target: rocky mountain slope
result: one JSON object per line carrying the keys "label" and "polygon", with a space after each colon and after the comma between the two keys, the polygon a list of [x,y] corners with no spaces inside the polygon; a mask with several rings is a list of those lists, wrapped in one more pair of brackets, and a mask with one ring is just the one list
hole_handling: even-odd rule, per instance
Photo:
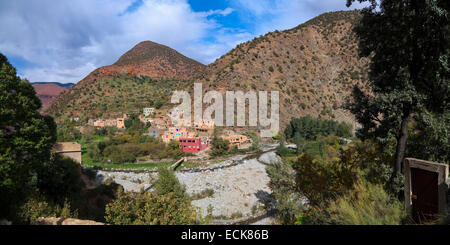
{"label": "rocky mountain slope", "polygon": [[201,80],[206,85],[206,89],[229,90],[255,90],[280,91],[280,125],[286,125],[292,117],[296,117],[308,114],[325,118],[354,123],[352,115],[341,108],[355,84],[362,84],[363,79],[367,77],[368,65],[368,59],[358,57],[357,38],[352,29],[360,16],[358,11],[340,11],[323,14],[290,30],[272,32],[239,45],[209,66]]}
{"label": "rocky mountain slope", "polygon": [[53,100],[60,94],[63,92],[68,90],[68,89],[64,87],[54,83],[33,83],[32,85],[36,92],[36,94],[41,101],[42,105],[41,109],[40,109],[42,112],[46,110],[50,105]]}
{"label": "rocky mountain slope", "polygon": [[359,11],[340,11],[321,15],[290,30],[272,32],[239,45],[207,67],[187,58],[165,46],[149,42],[142,42],[125,54],[113,65],[97,69],[80,82],[69,91],[59,96],[48,111],[60,120],[69,116],[77,115],[83,118],[106,117],[112,113],[139,111],[142,107],[151,106],[157,103],[167,107],[171,92],[175,89],[192,89],[192,82],[202,82],[204,90],[253,90],[280,91],[280,108],[281,126],[286,125],[291,118],[308,114],[354,123],[353,117],[341,107],[355,84],[360,84],[367,77],[368,59],[359,59],[357,48],[357,38],[352,28],[359,19]]}

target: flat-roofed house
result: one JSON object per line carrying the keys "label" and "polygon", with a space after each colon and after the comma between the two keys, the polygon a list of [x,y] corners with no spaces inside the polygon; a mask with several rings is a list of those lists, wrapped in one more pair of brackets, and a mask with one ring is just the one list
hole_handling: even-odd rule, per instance
{"label": "flat-roofed house", "polygon": [[81,145],[76,142],[58,142],[56,143],[55,143],[52,149],[53,152],[57,153],[70,158],[81,164],[82,160],[82,156]]}
{"label": "flat-roofed house", "polygon": [[163,134],[165,129],[158,128],[158,127],[153,126],[148,129],[148,134],[146,135],[153,136],[155,138],[159,139],[162,135]]}
{"label": "flat-roofed house", "polygon": [[241,147],[241,145],[247,141],[247,136],[241,135],[230,135],[228,136],[224,136],[223,139],[228,140],[230,143],[230,148],[235,147],[233,146]]}
{"label": "flat-roofed house", "polygon": [[180,138],[179,141],[179,148],[184,152],[193,153],[197,153],[209,147],[210,143],[208,139],[207,138],[203,138],[198,137],[194,138]]}
{"label": "flat-roofed house", "polygon": [[143,113],[145,117],[147,117],[151,115],[155,112],[155,108],[143,108]]}
{"label": "flat-roofed house", "polygon": [[117,123],[116,120],[117,119],[107,119],[106,121],[105,119],[104,125],[107,127],[115,127]]}
{"label": "flat-roofed house", "polygon": [[95,127],[102,127],[100,128],[105,127],[105,121],[102,119],[100,119],[94,122],[94,124]]}
{"label": "flat-roofed house", "polygon": [[116,122],[117,124],[116,123],[117,128],[121,129],[125,129],[125,118],[117,118]]}
{"label": "flat-roofed house", "polygon": [[170,127],[167,131],[166,130],[162,136],[162,139],[164,143],[170,143],[171,140],[179,141],[180,138],[191,138],[195,137],[195,132],[190,132],[186,129],[188,128],[182,128]]}

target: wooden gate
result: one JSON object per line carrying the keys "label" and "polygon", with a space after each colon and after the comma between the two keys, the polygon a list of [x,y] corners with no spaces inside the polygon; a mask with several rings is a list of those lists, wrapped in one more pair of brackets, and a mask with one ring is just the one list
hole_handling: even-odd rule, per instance
{"label": "wooden gate", "polygon": [[412,196],[411,195],[412,203],[412,217],[415,222],[420,223],[436,219],[439,211],[438,208],[438,173],[429,171],[416,168],[411,168],[411,172]]}
{"label": "wooden gate", "polygon": [[415,222],[422,223],[436,219],[441,215],[447,215],[447,196],[448,186],[446,182],[448,175],[448,166],[444,164],[409,158],[407,158],[404,163],[405,183],[405,204],[407,212],[409,213]]}

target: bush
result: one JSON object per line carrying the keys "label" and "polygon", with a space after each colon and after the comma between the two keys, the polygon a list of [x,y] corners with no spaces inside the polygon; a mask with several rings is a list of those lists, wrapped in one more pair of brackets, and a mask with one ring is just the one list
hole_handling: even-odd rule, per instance
{"label": "bush", "polygon": [[335,160],[331,161],[311,160],[306,154],[302,154],[294,163],[293,167],[296,172],[296,176],[297,191],[299,192],[308,199],[310,205],[315,206],[325,203],[343,194],[348,190],[352,188],[354,184],[358,179],[359,175],[359,164],[356,162]]}
{"label": "bush", "polygon": [[17,220],[14,221],[18,224],[36,224],[37,219],[41,217],[47,217],[70,218],[78,218],[78,210],[72,210],[70,203],[67,200],[61,205],[56,204],[47,202],[44,197],[37,195],[39,196],[32,196],[20,207]]}
{"label": "bush", "polygon": [[335,201],[331,203],[329,207],[325,209],[327,221],[332,224],[353,225],[398,225],[402,223],[406,216],[402,203],[391,197],[385,191],[382,186],[369,183],[363,183],[359,182],[354,190],[340,197]]}
{"label": "bush", "polygon": [[163,167],[160,167],[158,170],[159,179],[155,181],[154,185],[155,191],[158,195],[165,195],[169,193],[173,193],[175,197],[180,198],[186,198],[185,187],[180,184],[179,181],[175,175],[174,172]]}
{"label": "bush", "polygon": [[200,217],[195,208],[191,205],[191,201],[185,191],[185,187],[180,184],[173,171],[163,168],[158,169],[159,176],[158,180],[154,183],[155,192],[141,192],[137,194],[133,193],[124,193],[119,189],[118,199],[106,206],[106,215],[105,219],[109,223],[120,225],[175,225],[198,224],[202,224],[208,221]]}
{"label": "bush", "polygon": [[212,146],[212,150],[211,155],[214,156],[220,156],[225,155],[228,153],[229,147],[229,141],[218,137],[216,137],[213,139]]}
{"label": "bush", "polygon": [[161,195],[151,192],[130,193],[126,193],[119,191],[117,199],[106,206],[106,222],[115,225],[177,225],[200,224],[205,223],[198,215],[195,209],[191,204],[189,200],[177,197],[174,193],[169,193],[165,195]]}
{"label": "bush", "polygon": [[278,217],[281,224],[294,224],[297,217],[303,209],[303,204],[300,195],[300,193],[296,191],[295,173],[291,166],[287,162],[281,161],[267,167],[266,171],[270,179],[269,186],[272,190],[272,197],[276,200],[274,203],[269,202],[265,203],[266,209],[271,210],[269,209],[275,208],[278,212]]}

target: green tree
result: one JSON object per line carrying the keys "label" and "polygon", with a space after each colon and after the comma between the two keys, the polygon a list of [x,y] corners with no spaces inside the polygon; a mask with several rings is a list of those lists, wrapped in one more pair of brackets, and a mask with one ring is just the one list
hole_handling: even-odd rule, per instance
{"label": "green tree", "polygon": [[25,200],[25,196],[34,190],[39,178],[38,173],[41,168],[43,163],[49,161],[51,148],[56,139],[56,126],[52,118],[47,116],[43,116],[37,111],[41,106],[41,102],[36,96],[34,89],[28,81],[20,79],[16,74],[15,68],[11,66],[7,59],[4,55],[0,54],[0,163],[0,217],[8,218],[12,216],[19,205]]}
{"label": "green tree", "polygon": [[227,154],[229,150],[229,141],[219,137],[215,137],[213,140],[212,145],[212,150],[211,155],[216,156],[221,156]]}
{"label": "green tree", "polygon": [[80,131],[73,126],[71,125],[58,125],[57,128],[57,138],[58,142],[63,142],[76,141],[81,139],[81,135]]}
{"label": "green tree", "polygon": [[186,198],[185,187],[181,185],[179,181],[175,175],[174,172],[166,168],[162,167],[157,170],[159,171],[158,172],[159,178],[155,181],[154,185],[155,191],[158,195],[165,195],[169,193],[173,193],[175,197],[180,198]]}
{"label": "green tree", "polygon": [[[408,125],[415,115],[425,111],[440,114],[449,110],[450,86],[449,80],[450,74],[450,2],[446,0],[435,0],[431,1],[423,0],[412,1],[402,0],[359,0],[359,2],[369,2],[370,6],[362,10],[362,18],[355,30],[359,38],[359,53],[361,57],[371,57],[371,62],[369,76],[370,93],[358,87],[354,88],[352,95],[352,102],[347,106],[362,126],[358,134],[364,138],[377,138],[385,141],[392,137],[396,139],[395,162],[395,170],[399,174],[406,149],[408,133]],[[348,7],[356,0],[347,0]]]}
{"label": "green tree", "polygon": [[296,189],[295,173],[293,169],[288,162],[280,161],[267,167],[266,171],[270,179],[269,186],[272,191],[272,196],[276,201],[273,203],[266,203],[266,209],[270,209],[275,208],[278,212],[279,219],[281,224],[290,225],[295,224],[297,218],[300,214],[303,209],[303,205],[302,200],[300,194]]}

